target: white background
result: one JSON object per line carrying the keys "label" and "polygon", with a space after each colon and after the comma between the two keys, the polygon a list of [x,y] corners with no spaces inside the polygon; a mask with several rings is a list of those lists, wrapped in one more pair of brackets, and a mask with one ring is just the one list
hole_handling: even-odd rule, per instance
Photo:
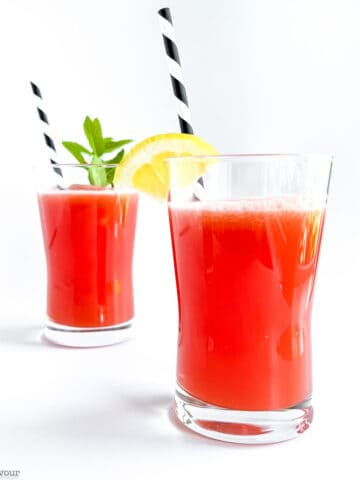
{"label": "white background", "polygon": [[85,115],[99,116],[108,135],[139,139],[152,134],[178,129],[156,10],[165,4],[157,0],[31,0],[0,0],[0,414],[0,469],[20,470],[23,479],[164,478],[207,477],[296,479],[308,476],[359,478],[356,441],[359,429],[359,273],[360,97],[360,2],[354,0],[172,0],[171,5],[187,83],[195,131],[223,152],[315,152],[332,154],[336,157],[314,307],[314,390],[315,420],[311,429],[298,440],[267,447],[242,447],[209,440],[181,429],[170,414],[175,374],[177,306],[165,205],[143,199],[139,214],[135,256],[136,338],[119,346],[82,350],[52,347],[40,340],[45,308],[45,268],[31,165],[47,164],[47,156],[28,83],[31,78],[40,85],[56,139],[82,140],[81,125]]}

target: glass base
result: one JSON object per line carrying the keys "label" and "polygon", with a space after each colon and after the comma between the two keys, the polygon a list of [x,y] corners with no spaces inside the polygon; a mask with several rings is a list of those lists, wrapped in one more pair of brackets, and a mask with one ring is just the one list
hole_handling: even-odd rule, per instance
{"label": "glass base", "polygon": [[81,328],[71,327],[56,323],[49,319],[46,321],[44,333],[45,337],[52,342],[63,346],[76,347],[94,347],[110,345],[120,342],[130,337],[132,333],[132,319],[125,323],[117,324],[110,327],[90,328]]}
{"label": "glass base", "polygon": [[177,385],[175,396],[176,407],[175,411],[178,418],[183,425],[200,434],[218,440],[243,444],[267,444],[280,442],[292,439],[298,436],[308,429],[312,421],[313,415],[313,408],[311,404],[311,399],[291,408],[271,411],[253,411],[231,410],[208,404],[193,397]]}

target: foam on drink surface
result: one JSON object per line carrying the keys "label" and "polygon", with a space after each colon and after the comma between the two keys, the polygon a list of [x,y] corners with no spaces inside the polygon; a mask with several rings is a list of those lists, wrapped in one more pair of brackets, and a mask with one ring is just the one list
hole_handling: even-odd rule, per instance
{"label": "foam on drink surface", "polygon": [[194,201],[169,201],[169,208],[172,210],[177,210],[198,212],[229,213],[235,214],[238,213],[263,212],[292,212],[317,211],[322,210],[325,206],[323,202],[318,202],[310,201],[301,197],[276,197],[272,198],[248,198],[236,200],[216,200]]}

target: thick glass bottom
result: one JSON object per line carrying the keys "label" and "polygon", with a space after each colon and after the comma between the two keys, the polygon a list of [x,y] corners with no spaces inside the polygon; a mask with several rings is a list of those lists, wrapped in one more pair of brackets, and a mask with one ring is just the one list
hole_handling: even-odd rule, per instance
{"label": "thick glass bottom", "polygon": [[56,323],[49,319],[46,321],[44,333],[45,337],[52,342],[60,345],[72,347],[94,347],[110,345],[121,342],[130,336],[132,331],[132,319],[125,323],[117,324],[110,327],[90,328],[81,328],[71,327]]}
{"label": "thick glass bottom", "polygon": [[298,436],[308,429],[312,421],[313,415],[313,409],[310,399],[291,408],[271,411],[251,411],[231,410],[208,404],[191,396],[177,385],[175,396],[176,406],[176,414],[181,423],[190,429],[198,433],[211,438],[223,441],[244,444],[267,444],[280,442],[292,439]]}

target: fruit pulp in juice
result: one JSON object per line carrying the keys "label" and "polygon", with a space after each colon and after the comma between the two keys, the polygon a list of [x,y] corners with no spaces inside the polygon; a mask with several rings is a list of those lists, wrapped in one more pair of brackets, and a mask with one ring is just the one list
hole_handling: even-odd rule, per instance
{"label": "fruit pulp in juice", "polygon": [[311,365],[311,316],[314,283],[324,219],[324,208],[301,208],[295,203],[275,199],[264,204],[264,200],[210,204],[192,202],[185,206],[170,203],[169,212],[179,304],[179,328],[177,374],[178,384],[191,395],[210,404],[238,410],[272,410],[292,407],[310,398],[312,388]]}
{"label": "fruit pulp in juice", "polygon": [[38,198],[47,264],[48,285],[47,290],[47,311],[49,319],[57,323],[73,327],[106,327],[129,321],[134,314],[132,279],[132,264],[137,208],[138,198],[136,194],[123,194],[109,190],[75,189],[39,194]]}

